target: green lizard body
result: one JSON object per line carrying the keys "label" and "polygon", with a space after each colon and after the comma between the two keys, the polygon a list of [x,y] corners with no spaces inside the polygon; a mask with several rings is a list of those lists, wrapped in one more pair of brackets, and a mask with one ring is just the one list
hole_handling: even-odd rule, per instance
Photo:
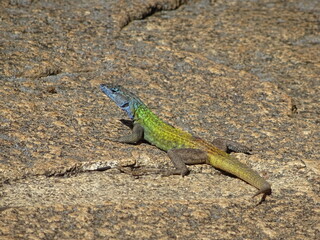
{"label": "green lizard body", "polygon": [[108,86],[103,84],[100,89],[121,108],[125,111],[134,122],[132,135],[124,136],[116,140],[117,142],[135,143],[143,139],[163,150],[168,152],[169,156],[176,168],[171,174],[178,174],[185,175],[189,172],[185,165],[188,164],[207,163],[219,169],[232,174],[252,185],[259,190],[254,196],[263,193],[263,200],[266,195],[271,194],[271,187],[269,183],[256,172],[221,149],[227,150],[229,142],[231,150],[241,152],[248,152],[248,148],[231,141],[224,142],[218,141],[217,144],[213,144],[196,137],[189,133],[174,127],[164,122],[147,107],[137,96],[120,86]]}

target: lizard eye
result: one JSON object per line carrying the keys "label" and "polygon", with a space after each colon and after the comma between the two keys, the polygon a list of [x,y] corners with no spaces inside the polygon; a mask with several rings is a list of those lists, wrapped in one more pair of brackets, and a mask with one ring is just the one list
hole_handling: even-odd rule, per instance
{"label": "lizard eye", "polygon": [[114,87],[110,89],[112,90],[111,91],[114,93],[119,91],[119,88],[118,87]]}

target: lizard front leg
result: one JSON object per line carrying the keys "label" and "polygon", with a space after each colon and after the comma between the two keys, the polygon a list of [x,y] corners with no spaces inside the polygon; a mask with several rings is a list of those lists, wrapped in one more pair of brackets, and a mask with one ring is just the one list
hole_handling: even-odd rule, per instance
{"label": "lizard front leg", "polygon": [[136,143],[141,140],[143,139],[143,135],[144,131],[143,127],[139,124],[138,123],[134,123],[133,127],[132,132],[130,135],[126,135],[121,137],[117,139],[107,139],[114,142],[128,143],[132,144]]}
{"label": "lizard front leg", "polygon": [[212,140],[212,144],[219,148],[219,149],[224,151],[228,153],[232,152],[236,152],[241,153],[251,154],[251,149],[237,142],[221,138],[218,138],[213,141]]}
{"label": "lizard front leg", "polygon": [[175,166],[175,170],[171,170],[167,171],[164,175],[168,176],[169,175],[180,175],[184,176],[188,174],[190,172],[189,171],[186,165],[209,163],[208,155],[205,151],[198,149],[187,148],[183,148],[181,149],[172,149],[167,152],[169,157],[174,165]]}

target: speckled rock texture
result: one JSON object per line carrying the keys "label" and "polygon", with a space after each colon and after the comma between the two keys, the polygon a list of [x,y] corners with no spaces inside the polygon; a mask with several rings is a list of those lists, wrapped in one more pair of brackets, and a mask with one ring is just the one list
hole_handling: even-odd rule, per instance
{"label": "speckled rock texture", "polygon": [[[269,1],[265,0],[248,1],[119,0],[71,0],[67,1],[15,0],[1,0],[0,5],[0,232],[0,239],[228,239],[317,239],[320,235],[320,140],[319,122],[320,108],[320,3],[316,0]],[[167,122],[209,141],[221,137],[238,141],[253,148],[253,155],[233,154],[236,158],[252,167],[272,184],[273,194],[258,206],[259,197],[251,198],[256,189],[240,180],[225,174],[208,165],[190,166],[191,174],[185,177],[177,176],[164,177],[154,173],[138,177],[130,174],[131,169],[165,169],[173,167],[166,153],[146,143],[131,145],[110,142],[107,138],[127,134],[130,130],[118,120],[128,117],[98,89],[101,83],[121,84],[136,93],[150,108]]]}

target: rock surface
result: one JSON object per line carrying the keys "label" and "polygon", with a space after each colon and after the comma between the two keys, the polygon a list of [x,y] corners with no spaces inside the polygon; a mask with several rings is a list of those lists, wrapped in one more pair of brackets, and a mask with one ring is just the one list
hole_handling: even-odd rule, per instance
{"label": "rock surface", "polygon": [[[0,169],[0,239],[315,239],[320,233],[319,190],[320,176],[319,154],[320,39],[319,28],[320,4],[317,0],[267,1],[185,1],[181,0],[65,1],[1,0],[0,5]],[[223,137],[245,143],[254,149],[254,155],[234,154],[239,160],[249,165],[272,183],[273,193],[263,204],[257,206],[259,198],[252,198],[255,188],[206,165],[190,166],[191,174],[183,178],[179,176],[162,177],[157,174],[136,177],[118,170],[116,165],[128,170],[133,166],[143,169],[160,169],[173,168],[165,152],[145,143],[136,146],[109,142],[107,138],[126,134],[130,130],[118,120],[127,117],[99,91],[99,84],[109,82],[121,84],[135,92],[160,116],[168,122],[207,140]]]}

